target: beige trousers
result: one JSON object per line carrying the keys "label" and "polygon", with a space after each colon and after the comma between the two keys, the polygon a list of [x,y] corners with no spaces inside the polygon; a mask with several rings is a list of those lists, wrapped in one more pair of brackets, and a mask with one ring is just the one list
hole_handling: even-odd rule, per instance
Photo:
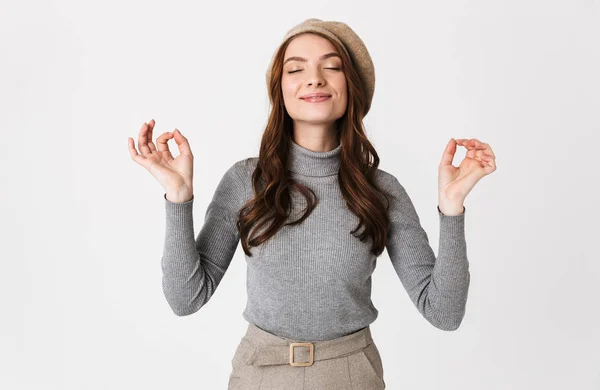
{"label": "beige trousers", "polygon": [[274,335],[250,323],[246,333],[239,344],[231,361],[232,369],[228,384],[228,390],[242,389],[247,390],[374,390],[386,389],[383,377],[383,364],[378,350],[373,340],[368,326],[354,333],[330,340],[312,342],[292,340]]}

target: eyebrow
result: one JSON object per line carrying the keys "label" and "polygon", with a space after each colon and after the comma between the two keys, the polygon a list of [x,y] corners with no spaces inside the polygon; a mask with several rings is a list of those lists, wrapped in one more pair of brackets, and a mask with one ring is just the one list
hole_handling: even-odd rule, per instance
{"label": "eyebrow", "polygon": [[[319,57],[319,60],[323,60],[327,59],[331,57],[337,57],[341,59],[341,57],[338,53],[333,52],[326,54]],[[284,61],[284,66],[287,62],[292,61],[299,61],[306,62],[307,60],[306,58],[295,56],[291,57],[290,57]]]}

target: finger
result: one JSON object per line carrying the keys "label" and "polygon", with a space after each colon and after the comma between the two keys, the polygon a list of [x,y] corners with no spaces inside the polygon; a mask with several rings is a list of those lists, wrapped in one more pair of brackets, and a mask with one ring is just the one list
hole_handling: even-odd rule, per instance
{"label": "finger", "polygon": [[177,143],[180,154],[181,155],[185,154],[191,157],[193,157],[189,143],[186,137],[185,137],[180,133],[178,129],[175,129],[173,133],[176,144]]}
{"label": "finger", "polygon": [[485,169],[486,174],[493,172],[496,168],[495,158],[483,155],[482,155],[480,159],[478,159],[482,168],[486,168]]}
{"label": "finger", "polygon": [[147,137],[148,127],[146,122],[142,126],[138,135],[138,147],[140,151],[142,156],[146,155],[151,153],[151,151],[147,144]]}
{"label": "finger", "polygon": [[486,151],[489,149],[479,149],[477,151],[476,149],[469,151],[470,154],[470,152],[475,152],[475,155],[479,158],[493,159],[494,157],[494,156]]}
{"label": "finger", "polygon": [[465,147],[467,150],[467,154],[470,150],[474,149],[471,144],[469,139],[456,139],[456,141],[457,145]]}
{"label": "finger", "polygon": [[473,139],[473,144],[475,145],[476,149],[480,150],[484,153],[485,153],[489,154],[493,156],[493,153],[491,152],[491,148],[488,143],[484,143],[476,139]]}
{"label": "finger", "polygon": [[491,147],[487,144],[486,144],[488,147],[486,151],[484,152],[489,155],[490,155],[494,158],[496,157]]}
{"label": "finger", "polygon": [[456,150],[456,143],[454,139],[451,139],[447,144],[442,156],[441,163],[440,161],[440,166],[447,165],[452,165],[452,164]]}
{"label": "finger", "polygon": [[489,149],[489,145],[484,143],[482,143],[476,139],[462,139],[459,141],[457,140],[458,144],[462,146],[463,146],[469,150],[485,150]]}
{"label": "finger", "polygon": [[490,146],[486,143],[479,143],[485,148],[483,149],[474,149],[479,156],[484,156],[493,160],[495,159],[495,156]]}
{"label": "finger", "polygon": [[168,142],[173,136],[173,134],[169,132],[162,133],[157,139],[158,151],[166,157],[166,158],[173,159],[173,157],[170,151],[168,146]]}
{"label": "finger", "polygon": [[129,137],[128,140],[128,144],[130,155],[132,159],[133,160],[139,164],[145,167],[147,167],[148,163],[148,160],[143,156],[139,154],[138,153],[135,147],[133,138]]}
{"label": "finger", "polygon": [[488,158],[490,157],[486,158],[485,157],[484,161],[486,164],[486,166],[488,166],[492,168],[492,171],[496,169],[497,165],[496,164],[495,158]]}
{"label": "finger", "polygon": [[470,143],[471,139],[455,139],[457,144],[463,146],[468,145]]}
{"label": "finger", "polygon": [[468,149],[474,149],[475,143],[474,139],[460,139],[456,141],[458,144],[467,148]]}
{"label": "finger", "polygon": [[472,139],[461,139],[460,145],[466,148],[467,149],[466,154],[465,156],[471,158],[476,159],[480,159],[481,151],[476,148]]}
{"label": "finger", "polygon": [[491,151],[491,149],[487,143],[483,143],[476,139],[457,139],[457,143],[461,144],[461,146],[465,146],[467,149],[466,157],[469,157],[475,159],[479,162],[482,167],[486,167],[491,166],[489,161],[494,161],[495,157]]}
{"label": "finger", "polygon": [[156,152],[156,147],[153,142],[153,131],[155,124],[155,123],[154,119],[152,119],[148,122],[148,131],[147,136],[148,146],[149,148],[152,152]]}
{"label": "finger", "polygon": [[484,143],[476,139],[471,139],[469,143],[472,146],[477,150],[485,151],[489,151],[490,149],[489,145],[486,143]]}

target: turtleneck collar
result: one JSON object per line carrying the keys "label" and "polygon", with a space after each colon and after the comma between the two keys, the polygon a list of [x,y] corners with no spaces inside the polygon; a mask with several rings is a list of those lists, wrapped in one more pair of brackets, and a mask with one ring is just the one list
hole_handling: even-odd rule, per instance
{"label": "turtleneck collar", "polygon": [[329,151],[321,152],[313,151],[303,147],[296,143],[292,137],[288,160],[288,167],[292,172],[306,176],[319,177],[337,174],[339,169],[341,152],[341,142],[336,148]]}

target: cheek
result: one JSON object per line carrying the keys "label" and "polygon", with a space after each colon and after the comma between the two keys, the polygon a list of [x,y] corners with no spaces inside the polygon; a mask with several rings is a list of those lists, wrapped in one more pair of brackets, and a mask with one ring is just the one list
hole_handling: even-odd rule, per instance
{"label": "cheek", "polygon": [[284,78],[283,80],[282,78],[282,91],[284,95],[288,95],[292,94],[293,95],[297,89],[297,85],[298,83],[292,80]]}
{"label": "cheek", "polygon": [[345,97],[347,94],[347,87],[345,77],[342,76],[342,77],[332,82],[335,83],[335,87],[338,92],[340,98]]}

